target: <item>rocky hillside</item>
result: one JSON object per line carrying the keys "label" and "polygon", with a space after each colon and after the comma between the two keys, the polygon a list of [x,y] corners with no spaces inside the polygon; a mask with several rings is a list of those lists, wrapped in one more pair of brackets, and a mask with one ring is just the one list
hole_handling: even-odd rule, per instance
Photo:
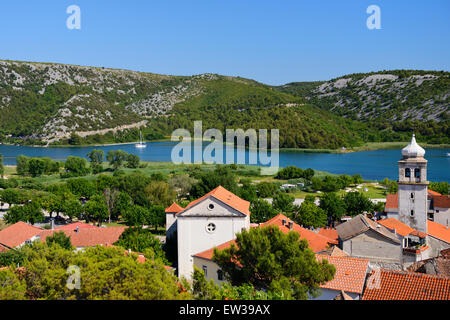
{"label": "rocky hillside", "polygon": [[[247,79],[208,74],[187,77],[162,75],[122,70],[47,63],[0,61],[0,141],[23,144],[64,144],[125,142],[136,141],[141,129],[148,140],[166,137],[176,128],[191,128],[194,120],[203,120],[205,128],[217,128],[223,130],[227,128],[280,128],[280,146],[291,148],[339,148],[359,145],[367,141],[383,141],[408,140],[408,136],[418,125],[404,124],[405,120],[430,120],[419,133],[429,142],[448,143],[449,74],[436,72],[402,71],[368,74],[356,74],[325,82],[294,83],[279,87],[272,87]],[[379,121],[392,121],[395,125],[373,125]]]}
{"label": "rocky hillside", "polygon": [[280,87],[280,90],[301,96],[307,97],[322,108],[330,110],[336,114],[358,120],[369,120],[380,119],[391,121],[417,120],[424,121],[433,120],[438,122],[448,119],[450,104],[450,73],[444,72],[399,70],[365,74],[354,74],[323,82],[293,83]]}

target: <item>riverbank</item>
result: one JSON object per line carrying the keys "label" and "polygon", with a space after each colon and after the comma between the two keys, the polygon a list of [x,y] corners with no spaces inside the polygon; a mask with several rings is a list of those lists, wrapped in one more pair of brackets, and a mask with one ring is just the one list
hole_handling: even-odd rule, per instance
{"label": "riverbank", "polygon": [[[409,140],[404,142],[374,142],[366,143],[365,145],[356,147],[335,149],[322,149],[300,148],[280,148],[278,152],[307,153],[347,153],[367,151],[372,151],[386,149],[401,149],[409,144]],[[120,146],[121,145],[132,145],[139,142],[123,142],[121,143],[90,144],[71,145],[69,144],[61,144],[45,146],[43,145],[30,145],[26,147],[47,148],[72,148],[95,147]],[[421,146],[425,148],[441,149],[446,148],[450,148],[450,144],[433,144],[421,143]],[[148,141],[144,141],[144,143],[169,142],[173,142],[170,138],[162,139]],[[9,144],[4,143],[4,145],[13,146],[25,146],[27,145]],[[209,142],[211,141],[201,140],[204,142]],[[194,142],[194,139],[190,140]]]}

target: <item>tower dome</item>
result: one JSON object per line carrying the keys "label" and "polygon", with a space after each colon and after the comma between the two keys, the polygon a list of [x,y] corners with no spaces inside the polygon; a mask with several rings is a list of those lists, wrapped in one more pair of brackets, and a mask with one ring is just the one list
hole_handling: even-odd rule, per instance
{"label": "tower dome", "polygon": [[415,135],[413,134],[411,142],[406,147],[402,149],[402,156],[405,158],[411,158],[424,157],[425,153],[425,150],[417,144],[416,140],[415,139]]}

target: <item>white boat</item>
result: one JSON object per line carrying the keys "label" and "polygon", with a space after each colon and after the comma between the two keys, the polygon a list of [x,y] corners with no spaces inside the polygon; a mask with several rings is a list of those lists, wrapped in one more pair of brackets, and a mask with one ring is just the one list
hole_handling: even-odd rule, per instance
{"label": "white boat", "polygon": [[140,141],[137,145],[136,143],[135,146],[137,148],[146,148],[147,145],[143,143],[143,140],[142,133],[140,130]]}
{"label": "white boat", "polygon": [[450,157],[450,153],[447,153],[447,157]]}

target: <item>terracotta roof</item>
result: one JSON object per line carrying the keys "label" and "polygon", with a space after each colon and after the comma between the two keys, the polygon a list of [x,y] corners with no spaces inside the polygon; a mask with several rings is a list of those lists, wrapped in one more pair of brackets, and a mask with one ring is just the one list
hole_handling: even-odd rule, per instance
{"label": "terracotta roof", "polygon": [[388,194],[386,199],[385,208],[386,209],[398,209],[399,205],[398,197],[398,193],[394,194]]}
{"label": "terracotta roof", "polygon": [[358,235],[365,232],[370,229],[382,235],[387,238],[396,243],[400,243],[400,241],[395,234],[385,227],[360,214],[348,221],[337,226],[336,228],[338,232],[340,239],[345,241]]}
{"label": "terracotta roof", "polygon": [[210,196],[211,196],[225,203],[238,211],[250,216],[250,202],[246,201],[235,195],[231,192],[219,185],[218,187],[198,199],[193,201],[186,206],[183,211],[189,208]]}
{"label": "terracotta roof", "polygon": [[331,256],[341,257],[345,257],[349,256],[348,254],[336,246],[334,246],[332,247],[327,249],[323,251],[318,252],[319,254]]}
{"label": "terracotta roof", "polygon": [[386,219],[378,220],[377,223],[378,223],[389,229],[393,231],[395,229],[396,232],[404,237],[412,233],[416,230],[405,224],[394,218],[388,218]]}
{"label": "terracotta roof", "polygon": [[165,212],[168,213],[177,213],[183,210],[183,208],[174,202],[172,205],[165,209]]}
{"label": "terracotta roof", "polygon": [[[301,239],[306,239],[308,243],[310,248],[315,252],[326,250],[331,244],[338,244],[338,241],[319,234],[307,229],[300,226],[282,214],[280,214],[275,217],[264,223],[259,224],[263,227],[270,225],[275,225],[279,227],[282,232],[287,233],[291,231],[295,231],[299,234]],[[292,222],[292,229],[289,229],[289,222]],[[286,222],[283,226],[283,219]]]}
{"label": "terracotta roof", "polygon": [[1,244],[0,245],[0,253],[8,251],[10,248],[7,247]]}
{"label": "terracotta roof", "polygon": [[23,222],[18,222],[0,231],[0,243],[10,248],[13,248],[20,245],[26,241],[37,235],[43,231],[44,229],[39,228]]}
{"label": "terracotta roof", "polygon": [[366,278],[368,272],[369,260],[349,257],[339,257],[316,254],[317,261],[318,260],[326,259],[329,263],[334,265],[336,269],[334,279],[320,286],[322,288],[336,290],[341,290],[355,293],[362,294]]}
{"label": "terracotta roof", "polygon": [[404,271],[384,270],[376,270],[368,277],[366,288],[363,295],[363,300],[450,300],[450,280],[444,277]]}
{"label": "terracotta roof", "polygon": [[432,196],[433,202],[433,207],[436,208],[436,207],[441,208],[450,208],[450,195],[441,195],[439,196]]}
{"label": "terracotta roof", "polygon": [[99,228],[99,227],[89,224],[80,222],[76,222],[74,223],[58,227],[53,230],[60,230],[58,231],[65,230],[74,230],[78,227],[79,229],[84,228]]}
{"label": "terracotta roof", "polygon": [[195,254],[194,257],[197,257],[209,260],[213,260],[212,259],[214,253],[214,249],[217,248],[218,250],[222,250],[230,247],[232,243],[236,245],[236,239],[234,239],[232,240],[211,248],[202,252]]}
{"label": "terracotta roof", "polygon": [[342,290],[338,294],[333,300],[354,300],[351,297]]}
{"label": "terracotta roof", "polygon": [[440,196],[441,194],[432,190],[429,189],[427,190],[429,195],[431,195]]}
{"label": "terracotta roof", "polygon": [[445,226],[435,222],[428,220],[427,223],[427,229],[428,235],[429,235],[433,237],[444,241],[448,243],[450,243],[450,229],[449,229]]}
{"label": "terracotta roof", "polygon": [[339,236],[338,235],[337,230],[333,228],[328,228],[329,227],[325,228],[320,228],[319,232],[317,233],[328,238],[338,241]]}
{"label": "terracotta roof", "polygon": [[42,242],[44,242],[47,237],[52,235],[56,232],[63,232],[70,237],[72,245],[76,247],[87,247],[99,245],[111,245],[118,240],[120,236],[124,231],[127,227],[109,227],[105,228],[80,228],[77,233],[75,230],[47,230],[43,231],[39,234]]}

